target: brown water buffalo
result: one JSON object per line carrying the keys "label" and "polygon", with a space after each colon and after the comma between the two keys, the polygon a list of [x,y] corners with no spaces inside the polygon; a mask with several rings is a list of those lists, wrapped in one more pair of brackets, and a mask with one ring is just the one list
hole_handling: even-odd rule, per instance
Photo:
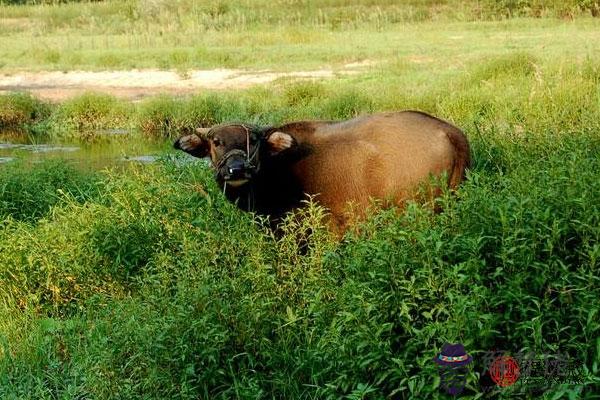
{"label": "brown water buffalo", "polygon": [[[402,205],[406,200],[414,199],[421,184],[428,184],[430,177],[446,174],[448,187],[455,188],[463,179],[470,160],[469,145],[462,131],[446,122],[421,112],[405,111],[381,113],[340,122],[320,121],[293,122],[277,127],[261,127],[239,123],[232,123],[197,129],[197,134],[181,136],[173,146],[197,157],[209,156],[216,171],[216,178],[228,199],[236,203],[241,209],[269,216],[275,221],[289,211],[300,206],[307,195],[311,195],[331,212],[331,221],[341,232],[346,228],[348,203],[353,203],[355,210],[364,210],[372,199],[382,200],[386,204]],[[430,188],[429,193],[439,193],[439,188]]]}

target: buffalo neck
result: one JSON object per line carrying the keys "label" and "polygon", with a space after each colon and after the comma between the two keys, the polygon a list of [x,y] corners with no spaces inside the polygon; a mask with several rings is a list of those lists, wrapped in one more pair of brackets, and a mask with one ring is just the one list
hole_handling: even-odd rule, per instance
{"label": "buffalo neck", "polygon": [[311,148],[305,144],[292,151],[273,156],[268,154],[266,150],[261,151],[261,168],[249,182],[239,187],[226,186],[224,181],[219,180],[219,184],[227,199],[237,205],[237,207],[245,211],[252,211],[264,216],[268,216],[274,219],[278,219],[291,210],[300,206],[305,198],[304,189],[301,182],[295,174],[293,168],[294,164],[311,154]]}

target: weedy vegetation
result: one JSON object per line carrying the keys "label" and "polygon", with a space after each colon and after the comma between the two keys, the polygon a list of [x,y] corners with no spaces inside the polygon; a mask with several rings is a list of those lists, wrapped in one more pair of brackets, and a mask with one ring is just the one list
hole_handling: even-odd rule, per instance
{"label": "weedy vegetation", "polygon": [[83,171],[59,159],[50,159],[36,165],[29,164],[22,160],[10,163],[0,169],[0,217],[20,221],[34,222],[48,214],[52,207],[68,199],[82,203],[95,197],[98,193],[100,177],[96,172]]}
{"label": "weedy vegetation", "polygon": [[[514,8],[510,13],[480,17],[481,9],[441,16],[454,2],[407,2],[413,19],[392,20],[395,2],[352,2],[348,8],[333,0],[320,7],[311,2],[278,2],[272,13],[260,13],[248,2],[201,3],[210,36],[219,30],[228,41],[227,22],[245,20],[244,30],[266,21],[264,38],[274,33],[285,14],[300,34],[321,19],[323,32],[382,40],[401,24],[424,19],[411,27],[439,50],[442,43],[429,36],[427,19],[447,18],[435,24],[462,28],[468,42],[453,45],[432,58],[395,54],[365,73],[328,80],[281,80],[267,86],[235,91],[213,91],[186,97],[157,96],[131,104],[110,96],[90,93],[61,104],[46,104],[22,93],[0,96],[0,119],[5,126],[40,127],[31,134],[91,139],[95,128],[134,128],[147,137],[168,138],[202,125],[234,120],[271,124],[306,118],[338,119],[380,110],[419,109],[452,121],[466,131],[472,146],[473,164],[466,181],[455,194],[443,194],[440,214],[413,203],[402,212],[372,208],[369,219],[338,242],[325,230],[322,207],[309,202],[302,219],[290,218],[283,227],[283,237],[275,237],[264,224],[226,201],[205,164],[184,162],[183,154],[165,158],[157,164],[92,172],[57,162],[8,164],[0,168],[0,398],[46,399],[175,398],[327,398],[331,399],[444,398],[433,357],[445,342],[462,342],[476,361],[467,381],[466,398],[481,398],[482,365],[476,360],[491,349],[567,355],[583,363],[582,385],[552,385],[542,393],[531,391],[518,395],[508,389],[492,389],[501,398],[594,398],[600,388],[600,91],[600,61],[587,45],[566,40],[570,31],[589,39],[596,34],[581,2],[493,2]],[[58,6],[1,6],[2,15],[42,18],[51,38],[55,31],[97,30],[98,35],[117,31],[120,23],[113,10],[130,6],[133,34],[145,24],[136,7],[170,6],[154,10],[157,22],[192,2],[168,2],[77,3]],[[64,17],[75,10],[93,10],[116,21],[109,27],[91,24],[85,11],[80,19]],[[182,12],[165,26],[165,36],[184,28],[191,14]],[[553,19],[565,4],[577,4],[574,22]],[[380,7],[380,19],[361,29],[351,26],[362,11],[367,19]],[[523,29],[541,37],[518,43],[510,35]],[[306,23],[300,6],[313,6],[314,19]],[[500,35],[499,51],[485,46]],[[549,45],[549,54],[533,45],[541,40]],[[553,44],[545,42],[551,33],[557,33]],[[236,55],[231,64],[246,66]]]}
{"label": "weedy vegetation", "polygon": [[[507,24],[524,33],[515,43],[526,40],[554,18],[560,21],[586,20],[589,28],[598,23],[595,17],[600,16],[600,4],[595,0],[410,0],[400,2],[392,0],[221,0],[212,2],[193,0],[126,0],[69,2],[65,1],[24,1],[32,5],[11,5],[10,1],[2,0],[0,6],[0,70],[8,73],[20,70],[120,69],[147,68],[173,69],[182,72],[192,69],[223,68],[247,68],[280,70],[320,68],[325,65],[341,68],[344,64],[365,60],[387,60],[402,53],[428,56],[462,45],[448,36],[477,36],[482,43],[489,42],[490,46],[469,46],[468,53],[485,53],[487,47],[504,45],[502,39],[476,35],[483,23],[491,22],[501,29]],[[550,56],[555,45],[564,50],[564,44],[580,46],[586,43],[574,43],[572,33],[554,30],[543,51]],[[410,27],[420,24],[428,27],[416,30]],[[462,62],[465,54],[455,54]],[[400,48],[391,43],[403,43]]]}
{"label": "weedy vegetation", "polygon": [[40,128],[44,126],[44,122],[50,115],[50,106],[43,102],[26,93],[20,93],[16,92],[3,95],[0,95],[0,129],[23,129],[35,132],[36,128]]}

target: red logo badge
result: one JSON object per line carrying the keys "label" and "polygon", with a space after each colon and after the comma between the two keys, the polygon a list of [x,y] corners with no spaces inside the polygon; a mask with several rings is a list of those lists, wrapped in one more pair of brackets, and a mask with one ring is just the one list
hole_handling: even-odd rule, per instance
{"label": "red logo badge", "polygon": [[489,369],[489,373],[493,381],[500,387],[507,387],[513,385],[518,379],[520,375],[520,372],[518,364],[515,359],[509,356],[500,356],[494,360]]}

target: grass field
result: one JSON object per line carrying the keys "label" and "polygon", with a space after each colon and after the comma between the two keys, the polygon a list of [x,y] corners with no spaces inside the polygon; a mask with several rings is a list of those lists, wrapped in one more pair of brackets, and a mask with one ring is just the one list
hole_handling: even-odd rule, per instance
{"label": "grass field", "polygon": [[[47,69],[53,70],[154,68],[186,70],[192,68],[236,67],[281,70],[319,68],[324,65],[339,66],[345,63],[366,60],[387,62],[409,56],[447,63],[471,63],[492,53],[525,48],[552,58],[558,53],[565,56],[580,54],[582,49],[590,50],[598,40],[597,19],[578,19],[589,17],[597,2],[588,0],[500,0],[459,1],[407,0],[402,1],[330,0],[224,0],[213,2],[182,0],[127,0],[96,3],[73,3],[60,6],[0,6],[0,67],[5,71]],[[545,16],[558,17],[558,20],[536,19],[506,19],[507,16]]]}
{"label": "grass field", "polygon": [[[472,145],[473,164],[467,180],[455,195],[444,195],[440,215],[413,204],[403,213],[373,209],[369,220],[339,243],[329,236],[320,218],[325,211],[313,203],[305,211],[304,221],[288,220],[283,238],[274,238],[265,227],[227,202],[203,164],[178,163],[167,157],[159,164],[93,172],[55,161],[38,163],[16,162],[0,166],[0,399],[365,398],[445,398],[433,359],[444,342],[462,342],[476,361],[467,379],[466,398],[482,398],[482,387],[491,383],[480,361],[492,349],[566,355],[582,362],[582,384],[492,389],[499,398],[593,399],[600,391],[600,52],[600,20],[592,17],[595,2],[509,1],[494,2],[422,1],[277,1],[165,2],[156,0],[49,5],[0,5],[0,72],[87,69],[167,68],[181,70],[222,67],[291,71],[365,61],[374,63],[365,73],[326,80],[284,80],[243,90],[208,91],[187,97],[157,96],[132,104],[109,95],[91,93],[54,105],[22,93],[0,96],[0,126],[39,138],[94,141],[97,129],[132,128],[131,140],[170,138],[199,126],[235,119],[268,124],[306,118],[340,119],[379,110],[421,109],[463,127]],[[311,232],[307,254],[300,255],[297,232]]]}

